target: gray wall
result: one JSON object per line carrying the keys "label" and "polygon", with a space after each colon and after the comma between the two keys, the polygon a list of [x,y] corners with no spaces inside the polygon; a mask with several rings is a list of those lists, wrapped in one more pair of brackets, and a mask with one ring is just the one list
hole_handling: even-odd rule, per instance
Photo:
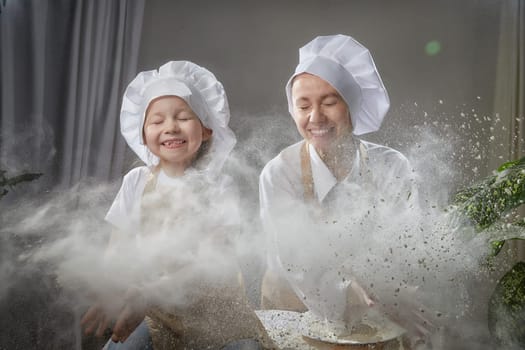
{"label": "gray wall", "polygon": [[[446,146],[465,147],[465,151],[453,152],[443,161],[457,163],[456,185],[487,172],[484,146],[489,124],[483,117],[492,115],[499,25],[500,0],[323,0],[208,0],[147,0],[138,70],[152,70],[169,60],[190,60],[211,70],[226,87],[232,113],[231,125],[239,139],[237,153],[249,166],[239,179],[246,198],[252,198],[253,206],[243,206],[244,216],[253,219],[247,230],[257,229],[257,176],[263,165],[281,149],[299,137],[286,109],[284,86],[297,64],[299,48],[315,36],[340,33],[351,35],[369,48],[391,97],[391,109],[380,132],[366,136],[370,140],[393,146],[404,151],[421,140],[421,133],[414,125],[434,126],[439,138],[436,144],[423,151],[432,154],[432,147],[440,149]],[[253,301],[258,300],[257,262],[247,268],[251,274],[247,282]],[[441,51],[436,55],[425,54],[425,45],[433,39],[441,42]],[[481,145],[473,148],[469,144],[481,139]],[[472,129],[461,129],[466,121]],[[482,170],[473,173],[475,167]]]}
{"label": "gray wall", "polygon": [[[368,47],[372,53],[390,95],[392,107],[381,131],[367,138],[403,149],[412,140],[407,130],[412,124],[423,124],[425,111],[435,122],[451,124],[454,131],[467,118],[475,118],[473,108],[477,116],[492,115],[500,6],[500,0],[286,0],[282,1],[226,0],[219,1],[193,0],[147,0],[138,70],[154,69],[169,60],[187,59],[207,67],[221,80],[228,92],[232,114],[231,125],[241,141],[266,136],[271,129],[273,141],[262,158],[271,157],[282,147],[298,137],[287,114],[284,87],[297,62],[299,47],[318,35],[341,33],[351,35]],[[431,39],[441,42],[441,51],[433,56],[425,53],[425,46]],[[470,119],[476,138],[484,139],[487,125]],[[469,135],[460,135],[460,142],[468,142]],[[461,111],[468,115],[460,118]]]}

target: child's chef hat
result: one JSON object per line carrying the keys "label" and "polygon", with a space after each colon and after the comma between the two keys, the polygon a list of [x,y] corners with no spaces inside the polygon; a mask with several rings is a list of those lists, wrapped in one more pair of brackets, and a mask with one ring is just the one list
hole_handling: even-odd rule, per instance
{"label": "child's chef hat", "polygon": [[286,88],[289,110],[293,115],[293,103],[291,93],[292,82],[294,77],[302,73],[308,73],[318,76],[333,86],[347,103],[350,111],[354,134],[359,135],[379,130],[383,119],[389,108],[390,104],[388,95],[368,49],[349,36],[339,34],[328,36],[318,36],[299,50],[299,63],[294,73],[287,83]]}
{"label": "child's chef hat", "polygon": [[205,170],[219,171],[236,142],[235,135],[228,126],[230,115],[228,103],[225,91],[222,85],[210,71],[189,61],[170,61],[156,70],[141,72],[129,85],[124,94],[120,117],[121,131],[128,144],[139,157],[143,161],[148,165],[154,165],[158,163],[158,158],[150,152],[144,143],[143,136],[143,129],[146,110],[152,100],[162,96],[177,96],[185,100],[206,127],[213,130],[212,139],[208,154],[209,162],[205,165]]}

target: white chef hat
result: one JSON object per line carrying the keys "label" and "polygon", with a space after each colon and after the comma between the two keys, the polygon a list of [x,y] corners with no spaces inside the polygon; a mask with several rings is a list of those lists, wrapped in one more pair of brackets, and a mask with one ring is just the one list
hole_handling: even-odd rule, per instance
{"label": "white chef hat", "polygon": [[223,86],[210,71],[189,61],[170,61],[156,70],[141,72],[129,85],[124,94],[120,118],[121,132],[128,144],[141,160],[149,166],[157,164],[159,159],[149,151],[143,140],[143,129],[147,107],[156,98],[163,96],[177,96],[185,100],[204,125],[213,131],[211,142],[206,158],[206,164],[201,165],[204,171],[219,172],[236,142],[236,138],[233,132],[228,126],[230,115],[227,97]]}
{"label": "white chef hat", "polygon": [[378,130],[390,105],[389,97],[374,63],[373,59],[368,49],[349,36],[339,34],[327,36],[318,36],[299,50],[299,63],[294,73],[286,85],[286,93],[288,101],[289,111],[293,116],[293,103],[291,94],[292,80],[301,73],[309,73],[317,76],[328,82],[338,91],[349,107],[354,135],[360,135]]}

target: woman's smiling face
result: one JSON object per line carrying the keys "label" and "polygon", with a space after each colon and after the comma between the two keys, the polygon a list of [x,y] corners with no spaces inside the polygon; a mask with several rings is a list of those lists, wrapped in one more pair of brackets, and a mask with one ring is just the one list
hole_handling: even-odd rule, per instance
{"label": "woman's smiling face", "polygon": [[346,103],[337,91],[329,83],[315,75],[304,73],[295,77],[292,83],[292,87],[293,117],[298,130],[305,140],[314,146],[319,152],[328,152],[337,142],[342,137],[350,134],[352,130],[352,126],[350,118],[349,110]]}
{"label": "woman's smiling face", "polygon": [[149,150],[160,159],[160,166],[169,173],[175,175],[179,175],[183,174],[185,169],[190,166],[203,142],[209,140],[211,136],[211,130],[203,126],[200,120],[183,98],[173,96],[163,96],[153,100],[149,105],[147,109],[143,131],[144,141]]}

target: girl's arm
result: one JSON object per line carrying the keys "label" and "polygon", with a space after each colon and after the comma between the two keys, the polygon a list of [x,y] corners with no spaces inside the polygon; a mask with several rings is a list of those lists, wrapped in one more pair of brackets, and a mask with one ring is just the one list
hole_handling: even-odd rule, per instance
{"label": "girl's arm", "polygon": [[104,259],[107,260],[112,258],[110,257],[118,252],[118,247],[123,241],[125,237],[125,235],[122,231],[115,227],[113,227],[104,255]]}
{"label": "girl's arm", "polygon": [[[93,333],[98,337],[103,336],[105,330],[110,328],[112,321],[116,320],[112,329],[112,334],[111,338],[114,342],[125,341],[128,337],[144,319],[145,315],[146,304],[143,297],[139,291],[130,288],[120,297],[114,298],[110,304],[105,300],[99,299],[95,304],[91,306],[81,319],[81,325],[85,328],[84,333],[89,334]],[[104,259],[109,263],[118,253],[120,248],[125,248],[123,243],[127,235],[117,228],[113,228],[104,255]]]}

